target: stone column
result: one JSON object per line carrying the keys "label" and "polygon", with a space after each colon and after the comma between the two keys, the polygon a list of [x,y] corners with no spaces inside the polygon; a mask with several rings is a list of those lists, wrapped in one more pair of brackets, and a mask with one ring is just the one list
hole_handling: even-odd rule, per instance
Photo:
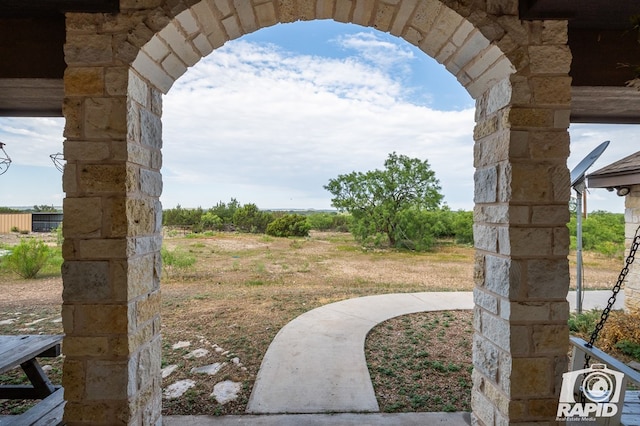
{"label": "stone column", "polygon": [[569,153],[569,126],[570,80],[568,74],[571,58],[566,42],[566,23],[533,22],[523,25],[518,42],[523,46],[521,52],[510,55],[519,71],[493,87],[477,99],[475,138],[475,190],[474,231],[476,248],[473,376],[472,403],[474,425],[550,424],[554,420],[563,372],[567,370],[568,328],[568,304],[566,300],[569,285],[568,250],[569,237],[566,225],[569,219],[569,172],[565,164]]}
{"label": "stone column", "polygon": [[117,47],[120,40],[126,39],[127,26],[104,15],[68,15],[67,20],[66,58],[64,115],[66,119],[64,153],[67,162],[64,172],[63,183],[66,196],[64,200],[63,297],[64,351],[63,384],[67,402],[63,419],[68,425],[161,424],[161,392],[160,289],[161,206],[159,200],[162,187],[160,172],[161,160],[161,96],[133,74]]}
{"label": "stone column", "polygon": [[[637,229],[640,225],[640,185],[635,185],[631,187],[631,192],[625,198],[625,238],[627,254],[631,246]],[[640,252],[635,256],[635,260],[630,269],[624,286],[625,300],[625,311],[640,311]]]}

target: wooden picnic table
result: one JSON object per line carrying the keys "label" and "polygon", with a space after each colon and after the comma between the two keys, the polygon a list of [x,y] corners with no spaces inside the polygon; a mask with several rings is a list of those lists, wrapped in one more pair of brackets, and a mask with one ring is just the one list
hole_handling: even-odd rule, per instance
{"label": "wooden picnic table", "polygon": [[0,385],[0,399],[44,399],[61,387],[52,385],[49,379],[37,361],[37,357],[55,357],[60,355],[63,335],[1,335],[0,340],[0,374],[19,366],[24,370],[32,385]]}

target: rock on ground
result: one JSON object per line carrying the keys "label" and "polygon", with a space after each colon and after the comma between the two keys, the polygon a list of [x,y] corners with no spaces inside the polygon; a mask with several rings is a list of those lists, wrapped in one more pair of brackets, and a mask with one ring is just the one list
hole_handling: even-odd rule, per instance
{"label": "rock on ground", "polygon": [[215,398],[217,402],[223,405],[227,403],[236,399],[241,389],[241,383],[228,380],[221,382],[217,383],[214,387],[213,393],[210,395]]}
{"label": "rock on ground", "polygon": [[226,363],[223,363],[217,362],[212,364],[200,367],[195,367],[190,370],[191,373],[198,373],[203,374],[214,375],[220,371],[220,369],[226,365]]}
{"label": "rock on ground", "polygon": [[172,399],[177,398],[181,396],[189,389],[195,386],[197,382],[187,379],[176,382],[169,386],[165,389],[164,394],[166,399]]}

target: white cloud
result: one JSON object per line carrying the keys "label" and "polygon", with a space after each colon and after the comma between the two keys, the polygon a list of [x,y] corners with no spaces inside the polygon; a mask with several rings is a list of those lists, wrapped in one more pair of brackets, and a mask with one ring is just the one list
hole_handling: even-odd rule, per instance
{"label": "white cloud", "polygon": [[378,68],[387,70],[396,67],[408,73],[410,69],[406,62],[413,59],[414,55],[411,49],[405,43],[393,43],[383,39],[373,32],[361,32],[354,34],[342,35],[332,41],[347,51],[351,50],[355,50],[358,56]]}
{"label": "white cloud", "polygon": [[5,149],[12,160],[17,164],[32,166],[54,166],[48,155],[62,151],[64,119],[60,118],[1,118],[0,123],[0,141],[6,144]]}
{"label": "white cloud", "polygon": [[[332,59],[309,56],[292,56],[273,48],[237,41],[226,46],[203,61],[176,84],[165,100],[164,113],[166,187],[186,181],[192,184],[207,178],[213,184],[202,204],[212,204],[222,197],[217,197],[219,183],[253,184],[257,189],[246,202],[254,202],[263,208],[290,207],[329,208],[330,195],[321,186],[340,173],[382,167],[384,159],[392,151],[429,160],[444,186],[455,186],[457,174],[451,167],[451,156],[455,154],[457,167],[467,171],[468,179],[472,177],[472,148],[473,110],[444,112],[408,103],[402,99],[402,89],[385,70],[370,67],[352,58]],[[288,187],[297,192],[296,197],[280,196],[266,189],[274,187]],[[323,199],[321,205],[289,205],[300,199],[302,192],[314,200]],[[467,197],[471,200],[470,183],[465,182]],[[235,64],[242,70],[238,72],[227,64]],[[462,149],[469,155],[458,155]]]}

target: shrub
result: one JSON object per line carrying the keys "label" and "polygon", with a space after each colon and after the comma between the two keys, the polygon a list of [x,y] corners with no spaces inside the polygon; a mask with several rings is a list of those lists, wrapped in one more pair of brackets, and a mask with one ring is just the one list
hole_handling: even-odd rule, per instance
{"label": "shrub", "polygon": [[640,361],[640,343],[634,342],[630,340],[621,340],[614,345],[618,349],[623,353],[633,358],[637,361]]}
{"label": "shrub", "polygon": [[621,311],[612,311],[609,316],[605,325],[600,334],[598,341],[596,341],[596,346],[605,351],[609,351],[616,347],[619,342],[626,341],[634,343],[637,345],[640,344],[640,327],[637,326],[640,324],[640,311],[625,312]]}
{"label": "shrub", "polygon": [[570,331],[578,334],[584,337],[588,340],[591,333],[594,329],[601,316],[601,311],[593,309],[595,310],[584,311],[581,313],[571,312],[569,318],[568,323]]}
{"label": "shrub", "polygon": [[55,247],[50,247],[50,256],[45,266],[40,272],[44,275],[51,275],[58,276],[61,274],[61,270],[64,260],[62,254],[62,248],[60,245]]}
{"label": "shrub", "polygon": [[35,278],[38,273],[47,263],[51,255],[51,250],[43,241],[34,239],[22,239],[19,244],[12,248],[12,252],[3,258],[3,265],[25,279]]}
{"label": "shrub", "polygon": [[[598,348],[606,352],[611,352],[617,350],[640,361],[640,327],[637,326],[640,322],[640,312],[636,311],[627,312],[621,311],[611,311],[608,318],[599,334],[597,339],[594,344]],[[597,324],[601,320],[602,310],[595,310],[585,311],[580,314],[575,313],[571,313],[568,324],[571,332],[588,341]]]}
{"label": "shrub", "polygon": [[55,230],[56,239],[56,243],[58,247],[62,247],[64,240],[62,225],[61,223]]}
{"label": "shrub", "polygon": [[283,216],[276,219],[267,226],[266,230],[266,234],[278,237],[305,237],[309,235],[309,231],[311,227],[306,217],[298,214],[286,214]]}
{"label": "shrub", "polygon": [[161,253],[163,267],[168,276],[175,272],[179,271],[182,273],[194,265],[196,261],[195,257],[189,254],[179,250],[170,250],[162,246]]}
{"label": "shrub", "polygon": [[271,213],[259,210],[255,204],[246,204],[235,211],[233,215],[233,222],[240,231],[254,233],[264,233],[269,223],[273,221],[273,216]]}

